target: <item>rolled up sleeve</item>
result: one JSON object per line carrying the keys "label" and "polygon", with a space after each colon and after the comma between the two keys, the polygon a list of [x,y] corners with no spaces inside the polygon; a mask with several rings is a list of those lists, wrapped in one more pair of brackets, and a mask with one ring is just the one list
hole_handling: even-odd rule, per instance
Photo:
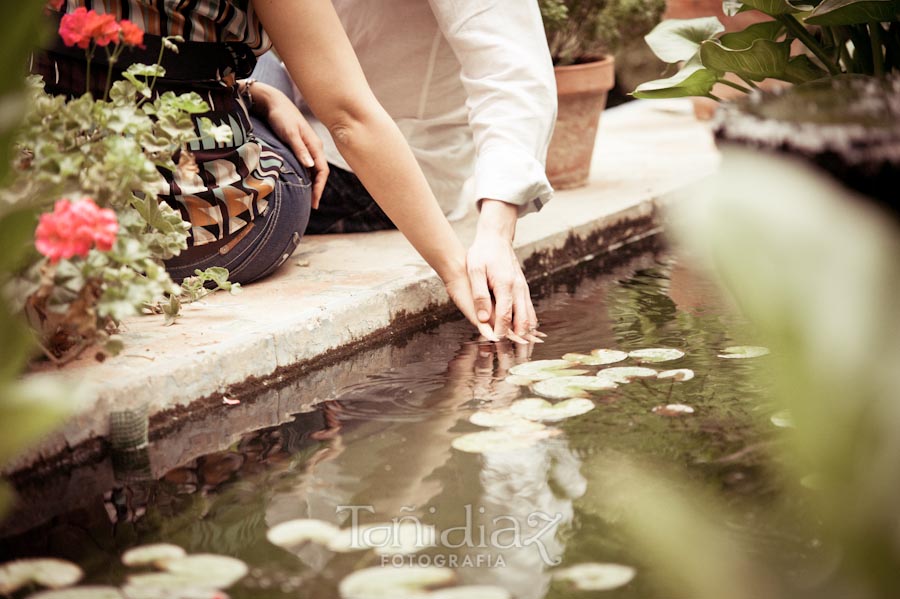
{"label": "rolled up sleeve", "polygon": [[440,27],[461,65],[461,78],[467,94],[468,119],[476,145],[475,200],[494,199],[518,205],[520,216],[538,210],[552,198],[553,191],[545,175],[546,156],[556,117],[556,91],[554,75],[538,6],[534,0],[429,0]]}

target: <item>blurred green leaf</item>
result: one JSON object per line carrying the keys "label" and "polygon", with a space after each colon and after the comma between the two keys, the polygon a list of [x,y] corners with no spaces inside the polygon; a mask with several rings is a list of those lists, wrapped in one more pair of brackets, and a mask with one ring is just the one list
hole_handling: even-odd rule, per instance
{"label": "blurred green leaf", "polygon": [[0,401],[0,464],[5,464],[30,445],[36,442],[58,425],[71,413],[71,390],[61,385],[40,380],[28,379],[21,382],[11,383],[5,386],[3,401]]}
{"label": "blurred green leaf", "polygon": [[13,270],[20,266],[21,259],[31,242],[36,227],[36,211],[31,209],[19,209],[0,216],[0,274],[0,280],[5,278],[4,274]]}

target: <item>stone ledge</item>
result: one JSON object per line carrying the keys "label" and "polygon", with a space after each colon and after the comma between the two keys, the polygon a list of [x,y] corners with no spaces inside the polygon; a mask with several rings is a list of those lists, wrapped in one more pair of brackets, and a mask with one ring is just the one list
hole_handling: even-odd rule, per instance
{"label": "stone ledge", "polygon": [[[161,316],[129,319],[123,326],[124,352],[99,364],[89,355],[58,370],[45,369],[27,376],[53,378],[81,388],[75,416],[39,446],[6,467],[7,472],[16,471],[108,434],[108,412],[148,406],[151,418],[201,407],[201,399],[234,392],[248,380],[264,380],[385,334],[399,326],[410,327],[422,323],[429,314],[448,311],[448,300],[439,280],[399,233],[393,232],[307,237],[281,272],[235,296],[220,293],[185,307],[183,316],[174,326],[164,327]],[[530,278],[540,277],[659,232],[659,199],[667,193],[714,170],[718,158],[707,126],[694,120],[689,102],[635,102],[603,113],[590,184],[585,188],[560,192],[539,214],[523,217],[518,226],[516,249]],[[465,243],[474,235],[475,215],[454,225]]]}

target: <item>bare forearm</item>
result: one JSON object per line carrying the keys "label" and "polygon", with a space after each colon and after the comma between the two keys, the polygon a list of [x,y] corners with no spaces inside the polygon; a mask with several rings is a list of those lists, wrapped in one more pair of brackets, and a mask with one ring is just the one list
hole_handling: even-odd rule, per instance
{"label": "bare forearm", "polygon": [[518,212],[517,206],[503,201],[491,199],[482,199],[477,228],[478,235],[497,235],[509,242],[514,241]]}

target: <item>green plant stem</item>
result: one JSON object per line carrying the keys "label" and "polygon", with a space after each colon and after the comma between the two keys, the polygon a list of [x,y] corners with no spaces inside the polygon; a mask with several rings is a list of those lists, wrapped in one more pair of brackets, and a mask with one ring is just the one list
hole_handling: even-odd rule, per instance
{"label": "green plant stem", "polygon": [[788,14],[785,14],[774,17],[785,25],[786,29],[810,49],[832,76],[842,73],[840,69],[831,58],[825,50],[806,28],[794,17]]}
{"label": "green plant stem", "polygon": [[750,93],[752,90],[748,88],[734,82],[728,80],[724,78],[719,78],[718,83],[724,84],[728,86],[743,92],[746,93]]}
{"label": "green plant stem", "polygon": [[86,93],[91,93],[91,65],[94,52],[94,48],[93,45],[89,47],[89,49],[85,50],[86,62],[86,79],[85,83],[86,89],[85,88]]}
{"label": "green plant stem", "polygon": [[705,96],[707,97],[721,103],[722,101],[722,99],[715,95],[710,92]]}
{"label": "green plant stem", "polygon": [[879,22],[870,22],[868,26],[869,28],[873,61],[874,74],[879,77],[884,76],[884,60],[882,38],[883,31]]}

